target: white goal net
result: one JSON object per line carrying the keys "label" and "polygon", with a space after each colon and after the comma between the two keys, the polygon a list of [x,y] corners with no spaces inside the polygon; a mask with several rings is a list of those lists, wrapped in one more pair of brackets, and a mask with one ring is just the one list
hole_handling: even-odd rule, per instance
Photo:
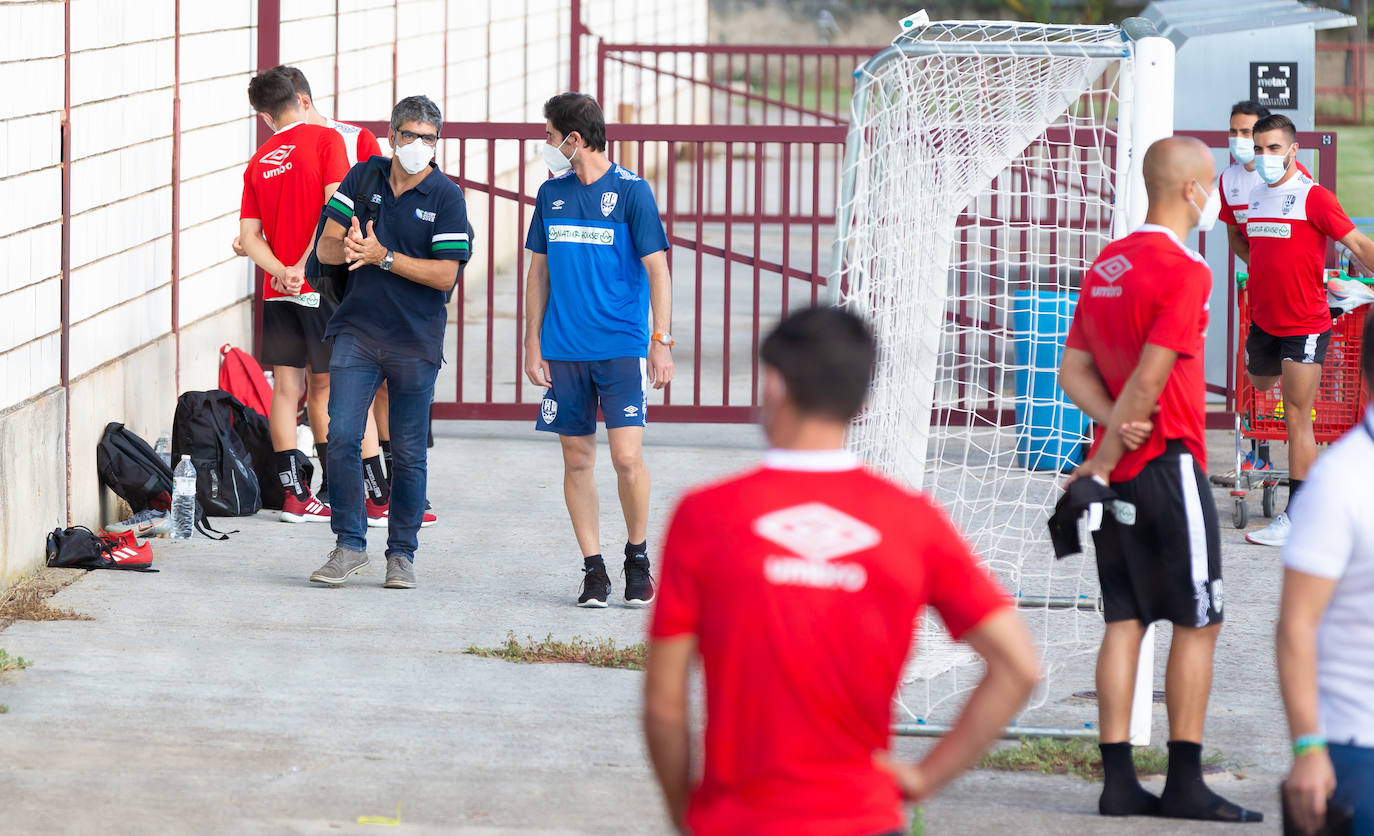
{"label": "white goal net", "polygon": [[[1065,471],[1078,462],[1089,425],[1056,386],[1058,361],[1083,273],[1106,243],[1125,232],[1133,81],[1132,45],[1119,27],[949,22],[931,24],[905,33],[860,70],[853,106],[836,250],[838,300],[873,323],[881,352],[870,402],[852,430],[852,445],[869,463],[935,498],[956,521],[989,567],[1015,596],[1041,645],[1047,677],[1030,708],[1061,700],[1059,674],[1094,651],[1102,628],[1092,551],[1056,562],[1045,527]],[[902,692],[901,706],[918,722],[947,722],[979,675],[967,650],[951,642],[932,615],[922,631]],[[1090,656],[1087,681],[1073,677],[1072,688],[1091,688]],[[1065,724],[1074,718],[1049,712],[1048,720]]]}

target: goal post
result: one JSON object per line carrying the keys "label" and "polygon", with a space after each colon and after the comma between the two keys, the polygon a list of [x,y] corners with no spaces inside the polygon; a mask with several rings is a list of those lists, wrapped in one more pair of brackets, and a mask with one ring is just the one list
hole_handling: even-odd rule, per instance
{"label": "goal post", "polygon": [[[1065,473],[1081,460],[1090,425],[1057,387],[1056,369],[1083,274],[1104,246],[1142,223],[1147,204],[1140,169],[1145,147],[1172,132],[1173,46],[1147,21],[1133,17],[1119,26],[1064,26],[994,21],[945,21],[908,29],[857,71],[838,211],[829,299],[866,317],[880,344],[872,394],[851,431],[851,444],[870,464],[938,500],[1017,600],[1041,648],[1046,679],[1021,718],[1045,733],[1082,734],[1081,708],[1069,710],[1062,683],[1088,675],[1102,625],[1092,550],[1056,562],[1045,525]],[[914,727],[930,729],[948,720],[976,679],[977,661],[963,646],[940,640],[931,615],[905,678],[900,704]],[[1153,672],[1153,629],[1142,645],[1132,742],[1148,742]]]}

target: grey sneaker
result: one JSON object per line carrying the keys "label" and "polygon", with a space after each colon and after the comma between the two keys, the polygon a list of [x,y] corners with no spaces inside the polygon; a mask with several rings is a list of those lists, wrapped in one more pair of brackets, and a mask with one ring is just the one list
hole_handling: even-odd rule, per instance
{"label": "grey sneaker", "polygon": [[105,530],[112,533],[122,533],[131,532],[138,538],[166,538],[171,536],[172,522],[170,515],[164,511],[146,509],[135,514],[127,520],[106,525]]}
{"label": "grey sneaker", "polygon": [[385,588],[404,589],[414,589],[416,585],[413,560],[403,555],[389,555],[387,559],[386,579],[383,585]]}
{"label": "grey sneaker", "polygon": [[327,562],[313,573],[308,580],[312,582],[321,583],[336,586],[342,585],[349,576],[366,568],[369,564],[369,559],[366,552],[356,552],[336,546],[330,553]]}

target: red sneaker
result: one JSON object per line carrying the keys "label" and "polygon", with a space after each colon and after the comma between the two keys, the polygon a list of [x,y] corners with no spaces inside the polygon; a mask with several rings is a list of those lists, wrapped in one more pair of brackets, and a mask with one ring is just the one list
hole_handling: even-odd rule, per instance
{"label": "red sneaker", "polygon": [[288,492],[285,498],[280,516],[281,521],[292,523],[319,521],[329,521],[331,516],[330,508],[310,494],[303,500],[299,499],[292,493]]}
{"label": "red sneaker", "polygon": [[[370,498],[365,501],[369,527],[387,527],[389,523],[389,505],[376,505]],[[430,527],[437,524],[437,516],[426,509],[423,516],[420,528]]]}
{"label": "red sneaker", "polygon": [[139,544],[133,532],[126,532],[114,533],[102,531],[100,538],[113,547],[107,553],[109,557],[117,563],[120,568],[137,569],[149,568],[153,562],[152,545],[146,542]]}
{"label": "red sneaker", "polygon": [[370,497],[365,497],[365,507],[367,519],[367,525],[371,527],[384,528],[388,526],[388,518],[389,508],[388,503],[376,504]]}

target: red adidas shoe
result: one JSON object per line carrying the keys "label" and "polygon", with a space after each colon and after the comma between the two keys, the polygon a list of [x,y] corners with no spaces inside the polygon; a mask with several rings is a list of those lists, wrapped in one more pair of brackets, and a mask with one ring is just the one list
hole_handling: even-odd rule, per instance
{"label": "red adidas shoe", "polygon": [[[389,504],[377,505],[369,498],[365,501],[369,527],[387,527],[389,523]],[[423,516],[420,528],[430,527],[437,524],[437,516],[426,509]]]}
{"label": "red adidas shoe", "polygon": [[139,544],[135,535],[131,532],[114,533],[102,531],[100,538],[113,547],[106,553],[120,568],[135,569],[150,568],[153,562],[152,545],[146,542]]}
{"label": "red adidas shoe", "polygon": [[288,492],[285,498],[280,516],[281,521],[292,523],[323,521],[329,521],[331,516],[330,508],[310,494],[303,500],[299,499],[292,493]]}

